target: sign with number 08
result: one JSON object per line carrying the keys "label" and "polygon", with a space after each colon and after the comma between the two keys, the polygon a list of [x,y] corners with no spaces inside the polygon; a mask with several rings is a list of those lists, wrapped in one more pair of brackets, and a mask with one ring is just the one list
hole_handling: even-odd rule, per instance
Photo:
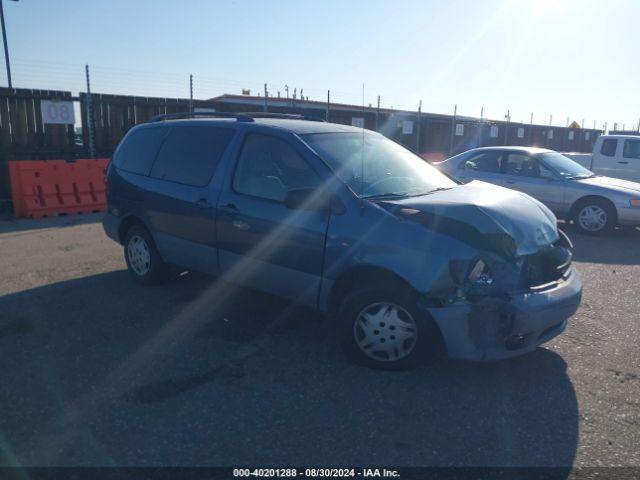
{"label": "sign with number 08", "polygon": [[46,124],[75,124],[75,115],[72,101],[48,100],[41,100],[41,107],[43,123]]}

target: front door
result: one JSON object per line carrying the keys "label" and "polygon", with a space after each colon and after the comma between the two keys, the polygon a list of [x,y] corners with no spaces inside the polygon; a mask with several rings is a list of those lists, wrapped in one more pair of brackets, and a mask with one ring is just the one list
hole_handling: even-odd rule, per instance
{"label": "front door", "polygon": [[503,186],[525,193],[535,198],[557,213],[561,213],[563,209],[564,181],[557,176],[534,157],[525,152],[512,152],[504,151],[501,168],[503,172]]}
{"label": "front door", "polygon": [[217,231],[221,271],[227,280],[311,305],[316,304],[322,273],[325,238],[329,217],[329,212],[287,208],[284,203],[286,192],[293,189],[319,187],[322,179],[299,150],[285,138],[249,132],[244,140],[234,168],[226,182],[218,204]]}
{"label": "front door", "polygon": [[615,177],[636,182],[640,182],[640,139],[625,139],[623,143],[622,154],[622,158],[616,157],[615,172]]}

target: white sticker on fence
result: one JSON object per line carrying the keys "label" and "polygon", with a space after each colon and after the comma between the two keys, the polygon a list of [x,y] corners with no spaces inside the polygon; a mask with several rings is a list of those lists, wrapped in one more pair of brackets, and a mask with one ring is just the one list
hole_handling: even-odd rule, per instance
{"label": "white sticker on fence", "polygon": [[463,136],[464,134],[464,125],[462,124],[456,124],[455,131],[455,135],[458,136]]}
{"label": "white sticker on fence", "polygon": [[44,124],[75,124],[75,115],[72,101],[52,100],[41,100],[42,119]]}
{"label": "white sticker on fence", "polygon": [[365,127],[365,123],[364,118],[360,117],[352,117],[352,126],[359,128],[363,128]]}
{"label": "white sticker on fence", "polygon": [[195,113],[215,113],[217,112],[215,108],[201,107],[195,107],[194,110]]}
{"label": "white sticker on fence", "polygon": [[520,138],[524,138],[524,129],[523,127],[519,127],[517,131],[517,137]]}
{"label": "white sticker on fence", "polygon": [[494,138],[498,137],[498,132],[499,134],[498,127],[499,126],[494,126],[496,125],[490,127],[490,137]]}
{"label": "white sticker on fence", "polygon": [[402,122],[402,133],[405,134],[412,134],[413,132],[413,121],[406,121],[406,120]]}

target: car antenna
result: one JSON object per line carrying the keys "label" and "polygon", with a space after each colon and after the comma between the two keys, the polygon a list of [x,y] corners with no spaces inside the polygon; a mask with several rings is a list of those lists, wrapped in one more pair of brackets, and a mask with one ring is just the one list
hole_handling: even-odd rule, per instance
{"label": "car antenna", "polygon": [[364,153],[365,133],[364,129],[365,123],[365,86],[363,82],[362,87],[362,132],[361,155],[361,189],[360,200],[361,214],[365,213],[364,212]]}

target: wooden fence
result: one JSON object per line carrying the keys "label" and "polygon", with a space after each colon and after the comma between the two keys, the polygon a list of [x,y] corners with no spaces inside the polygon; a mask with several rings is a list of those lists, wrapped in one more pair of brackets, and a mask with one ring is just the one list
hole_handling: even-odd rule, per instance
{"label": "wooden fence", "polygon": [[[90,154],[90,129],[93,133],[93,154],[97,157],[109,157],[121,139],[133,125],[146,122],[155,115],[189,111],[190,107],[227,112],[248,112],[263,111],[264,98],[225,95],[208,101],[179,98],[166,98],[95,94],[91,95],[92,121],[87,120],[88,95],[82,92],[77,98],[67,91],[55,91],[0,88],[0,200],[10,198],[6,160],[26,160],[87,158]],[[562,151],[590,152],[597,137],[601,132],[597,130],[490,121],[467,117],[412,112],[341,105],[330,105],[328,121],[342,124],[353,124],[356,118],[367,129],[376,130],[429,158],[437,159],[479,146],[508,145],[531,145]],[[82,137],[76,138],[73,125],[44,124],[41,105],[42,100],[73,100],[82,125]],[[323,118],[326,116],[326,105],[319,102],[296,101],[291,103],[269,99],[268,112],[296,113]]]}

